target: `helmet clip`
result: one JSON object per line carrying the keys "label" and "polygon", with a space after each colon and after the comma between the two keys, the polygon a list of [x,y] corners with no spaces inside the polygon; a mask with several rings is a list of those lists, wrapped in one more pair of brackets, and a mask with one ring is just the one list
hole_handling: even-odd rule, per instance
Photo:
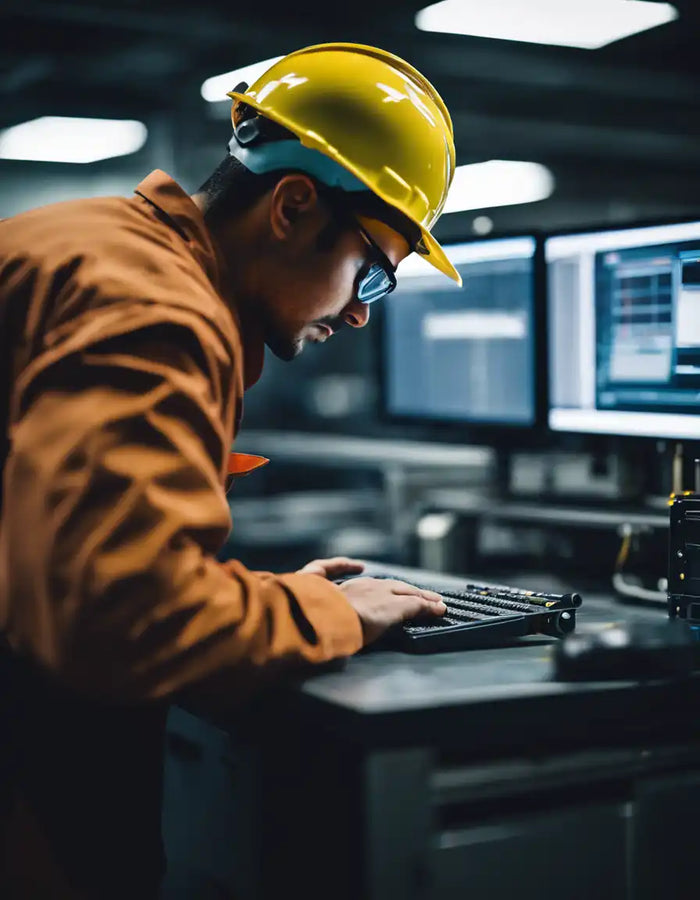
{"label": "helmet clip", "polygon": [[258,115],[251,118],[244,119],[235,126],[234,133],[236,139],[240,146],[245,146],[254,143],[259,137],[261,133],[260,121]]}

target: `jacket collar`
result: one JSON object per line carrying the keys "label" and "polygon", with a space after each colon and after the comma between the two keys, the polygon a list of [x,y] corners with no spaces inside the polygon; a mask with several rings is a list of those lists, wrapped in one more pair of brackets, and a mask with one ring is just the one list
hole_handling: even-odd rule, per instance
{"label": "jacket collar", "polygon": [[261,331],[250,326],[244,327],[236,305],[230,285],[227,265],[207,226],[201,211],[186,192],[169,175],[157,169],[151,173],[136,187],[135,192],[153,206],[159,216],[186,241],[194,257],[203,269],[232,314],[240,331],[244,354],[244,385],[246,390],[258,381],[262,373],[264,358],[264,343]]}

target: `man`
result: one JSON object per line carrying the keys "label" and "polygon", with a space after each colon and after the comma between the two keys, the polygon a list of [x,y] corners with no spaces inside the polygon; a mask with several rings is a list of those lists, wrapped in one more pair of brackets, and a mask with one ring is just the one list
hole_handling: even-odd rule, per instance
{"label": "man", "polygon": [[340,326],[364,327],[370,302],[392,291],[399,262],[414,249],[452,278],[460,279],[429,231],[441,211],[455,167],[450,116],[433,87],[403,60],[375,48],[331,43],[298,51],[278,63],[247,91],[232,91],[234,132],[227,159],[193,198],[159,170],[140,183],[132,199],[106,198],[57,204],[0,222],[1,436],[5,437],[0,526],[0,632],[3,642],[7,785],[3,806],[6,897],[155,897],[162,869],[158,834],[163,726],[168,702],[184,697],[192,709],[222,712],[264,678],[296,663],[316,663],[352,654],[396,622],[445,610],[438,596],[399,582],[357,578],[338,586],[330,579],[362,569],[348,560],[318,560],[286,576],[251,572],[234,560],[220,565],[215,556],[231,526],[225,488],[227,475],[246,470],[229,452],[241,418],[243,393],[261,373],[264,345],[289,361],[309,342],[325,342]]}

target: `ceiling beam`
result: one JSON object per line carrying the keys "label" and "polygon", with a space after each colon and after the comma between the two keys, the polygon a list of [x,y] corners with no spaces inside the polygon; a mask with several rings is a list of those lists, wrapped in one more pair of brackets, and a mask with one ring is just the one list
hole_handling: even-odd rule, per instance
{"label": "ceiling beam", "polygon": [[[486,42],[482,40],[432,35],[429,42],[418,40],[415,35],[404,32],[402,36],[413,63],[434,81],[456,77],[506,85],[526,85],[537,88],[548,94],[559,92],[584,92],[613,97],[645,98],[651,100],[673,99],[698,104],[698,75],[700,71],[700,59],[696,59],[696,72],[686,73],[654,69],[654,59],[645,69],[632,65],[607,63],[594,56],[587,57],[550,47],[531,47],[512,42],[506,49],[501,42]],[[667,66],[669,60],[661,60],[660,64]]]}
{"label": "ceiling beam", "polygon": [[498,117],[475,113],[457,111],[453,115],[459,163],[470,161],[459,157],[481,158],[499,153],[511,158],[545,159],[553,155],[570,154],[579,158],[584,157],[637,160],[661,160],[668,165],[680,164],[696,171],[700,157],[700,138],[686,135],[660,133],[656,130],[579,124],[532,118]]}
{"label": "ceiling beam", "polygon": [[131,6],[129,8],[47,0],[3,0],[0,17],[11,15],[31,20],[112,28],[130,32],[173,37],[195,44],[205,41],[220,43],[227,33],[238,40],[245,38],[262,42],[269,37],[269,25],[266,29],[263,22],[255,26],[245,17],[226,17],[210,7],[203,11],[195,4],[192,13],[177,12],[170,8],[162,7],[161,11],[148,11]]}

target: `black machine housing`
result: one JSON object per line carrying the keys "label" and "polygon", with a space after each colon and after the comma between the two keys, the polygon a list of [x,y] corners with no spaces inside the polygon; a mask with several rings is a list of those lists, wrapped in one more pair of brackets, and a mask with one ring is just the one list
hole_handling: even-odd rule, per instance
{"label": "black machine housing", "polygon": [[685,492],[673,497],[670,507],[669,550],[668,610],[670,618],[680,617],[687,620],[689,625],[700,629],[700,493],[692,492]]}

